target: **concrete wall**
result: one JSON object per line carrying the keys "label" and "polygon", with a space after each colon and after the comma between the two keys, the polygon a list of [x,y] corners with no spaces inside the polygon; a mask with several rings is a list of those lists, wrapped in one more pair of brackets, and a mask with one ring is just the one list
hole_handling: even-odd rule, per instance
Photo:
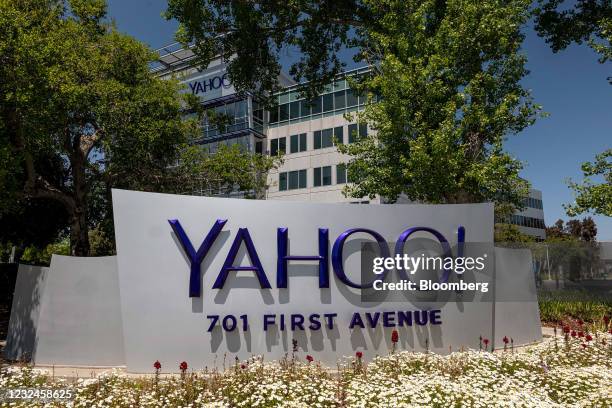
{"label": "concrete wall", "polygon": [[34,361],[36,365],[52,365],[119,366],[124,365],[123,339],[120,308],[120,301],[116,257],[98,257],[84,258],[53,255],[52,261],[41,303],[37,335],[37,345]]}
{"label": "concrete wall", "polygon": [[496,280],[496,301],[494,305],[494,344],[496,348],[503,348],[504,344],[502,340],[506,336],[514,340],[514,345],[523,345],[541,341],[542,334],[534,272],[533,272],[531,251],[527,249],[495,248]]}
{"label": "concrete wall", "polygon": [[37,266],[25,265],[19,265],[15,287],[7,336],[7,342],[4,351],[5,358],[9,360],[31,360],[36,351],[37,337],[37,332],[42,298],[44,291],[49,268]]}

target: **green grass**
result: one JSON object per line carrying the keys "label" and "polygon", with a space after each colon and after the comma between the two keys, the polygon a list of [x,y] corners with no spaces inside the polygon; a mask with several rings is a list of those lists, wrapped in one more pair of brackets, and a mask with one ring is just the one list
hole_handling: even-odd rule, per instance
{"label": "green grass", "polygon": [[604,316],[612,316],[612,300],[609,296],[595,295],[585,291],[570,290],[564,291],[541,291],[538,295],[541,321],[547,323],[557,323],[569,318],[576,319],[580,319],[586,322],[594,323],[598,323],[602,322]]}

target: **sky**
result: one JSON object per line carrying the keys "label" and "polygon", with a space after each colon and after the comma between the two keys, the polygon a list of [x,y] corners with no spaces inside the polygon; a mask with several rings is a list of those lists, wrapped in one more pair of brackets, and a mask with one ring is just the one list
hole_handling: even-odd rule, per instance
{"label": "sky", "polygon": [[[612,75],[612,63],[602,64],[597,63],[597,56],[587,45],[573,45],[556,55],[534,32],[531,27],[525,27],[526,38],[523,49],[528,59],[527,67],[531,72],[523,81],[524,86],[530,89],[535,100],[549,116],[538,120],[535,124],[517,135],[509,136],[505,146],[507,150],[526,165],[521,175],[531,182],[533,187],[542,191],[546,224],[550,225],[560,218],[568,220],[562,205],[573,201],[573,195],[566,183],[567,179],[581,180],[580,163],[593,160],[595,155],[612,146],[612,87],[605,78]],[[166,8],[166,0],[108,0],[108,12],[118,29],[146,43],[155,49],[174,42],[174,35],[177,25],[175,21],[167,21],[160,15]],[[612,217],[593,217],[598,227],[598,240],[603,241],[612,241]],[[281,62],[286,63],[296,58],[287,51]]]}

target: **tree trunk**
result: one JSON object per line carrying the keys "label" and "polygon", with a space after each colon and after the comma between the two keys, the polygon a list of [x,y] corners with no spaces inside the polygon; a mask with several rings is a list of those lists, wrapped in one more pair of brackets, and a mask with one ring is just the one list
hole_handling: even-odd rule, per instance
{"label": "tree trunk", "polygon": [[90,249],[89,239],[88,235],[87,208],[85,203],[81,202],[76,205],[74,212],[71,217],[70,234],[71,255],[76,256],[88,256]]}
{"label": "tree trunk", "polygon": [[90,246],[88,234],[88,207],[87,202],[88,188],[86,178],[86,160],[85,155],[81,148],[81,139],[76,139],[74,143],[71,164],[74,183],[73,197],[74,203],[74,207],[71,219],[70,237],[71,245],[71,255],[76,256],[88,256],[90,251]]}

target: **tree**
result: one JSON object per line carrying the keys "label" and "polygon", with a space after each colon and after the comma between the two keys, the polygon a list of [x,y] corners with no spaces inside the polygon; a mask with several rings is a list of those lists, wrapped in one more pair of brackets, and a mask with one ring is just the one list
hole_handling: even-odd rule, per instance
{"label": "tree", "polygon": [[[568,215],[573,216],[591,211],[596,215],[601,215],[612,216],[612,149],[609,149],[598,155],[597,155],[594,162],[586,162],[582,164],[582,169],[584,178],[581,183],[576,183],[569,179],[569,187],[575,192],[575,200],[574,204],[564,205]],[[591,179],[594,177],[599,177],[604,180],[599,183]]]}
{"label": "tree", "polygon": [[204,66],[211,60],[214,50],[218,50],[227,63],[230,77],[240,91],[254,87],[261,93],[274,91],[274,81],[279,70],[278,53],[285,46],[297,47],[303,55],[290,71],[297,79],[310,81],[302,90],[310,97],[338,74],[343,65],[336,56],[341,47],[356,48],[356,61],[366,63],[371,72],[352,82],[351,86],[372,101],[358,117],[361,122],[367,122],[376,134],[358,143],[339,147],[353,157],[348,166],[349,175],[354,184],[347,186],[346,193],[355,197],[381,195],[393,202],[401,193],[415,201],[455,203],[488,200],[522,206],[521,199],[527,195],[527,182],[517,177],[522,164],[502,151],[503,139],[509,134],[519,132],[534,121],[539,108],[519,82],[527,72],[524,67],[525,58],[518,52],[523,39],[520,28],[529,16],[529,2],[524,0],[471,2],[427,0],[305,2],[251,1],[194,3],[188,0],[170,0],[167,15],[180,21],[179,40],[193,44],[200,64]]}
{"label": "tree", "polygon": [[282,161],[282,157],[271,157],[260,154],[251,154],[238,145],[230,145],[220,144],[216,150],[212,153],[197,146],[191,146],[184,151],[176,172],[177,178],[175,184],[177,188],[176,193],[183,194],[195,194],[212,196],[227,195],[238,192],[248,198],[263,199],[267,190],[267,175],[270,170],[277,167]]}
{"label": "tree", "polygon": [[497,243],[530,243],[535,242],[535,239],[531,236],[522,233],[516,225],[510,224],[500,223],[496,223],[494,231],[494,241]]}
{"label": "tree", "polygon": [[[140,42],[117,31],[106,19],[106,3],[102,0],[20,0],[14,1],[0,0],[0,154],[7,159],[0,164],[0,187],[10,187],[15,199],[52,200],[61,205],[69,217],[71,254],[82,256],[90,254],[89,230],[95,226],[96,255],[100,248],[108,248],[112,233],[110,194],[111,188],[177,192],[181,181],[207,176],[214,178],[218,184],[233,183],[237,163],[222,159],[212,171],[224,170],[222,174],[201,174],[201,168],[193,166],[195,173],[185,173],[190,167],[179,163],[193,159],[193,143],[199,132],[197,120],[184,120],[186,109],[195,108],[195,98],[180,93],[182,86],[175,80],[162,80],[152,75],[148,64],[157,56]],[[45,168],[47,158],[59,164],[59,177]]]}
{"label": "tree", "polygon": [[[156,79],[149,72],[148,63],[154,56],[146,47],[135,40],[119,33],[105,21],[106,6],[103,1],[72,0],[68,3],[61,1],[32,1],[0,2],[0,24],[3,28],[0,55],[2,131],[2,144],[12,149],[15,163],[22,168],[26,180],[23,192],[26,197],[51,199],[62,204],[70,216],[70,239],[72,255],[87,255],[89,251],[88,233],[90,217],[88,205],[92,186],[97,182],[103,182],[110,186],[130,186],[136,181],[141,188],[152,189],[157,186],[166,167],[177,160],[180,145],[186,142],[187,128],[181,117],[181,103],[176,82]],[[43,155],[59,158],[63,165],[65,180],[49,180],[41,170],[38,158]]]}
{"label": "tree", "polygon": [[594,220],[590,217],[586,217],[582,221],[575,219],[568,220],[564,226],[564,221],[560,219],[556,221],[554,225],[546,228],[547,241],[554,242],[573,240],[579,240],[585,242],[596,242],[597,228]]}
{"label": "tree", "polygon": [[[599,60],[600,64],[612,60],[612,2],[608,0],[578,0],[572,3],[571,7],[567,7],[564,0],[541,0],[535,11],[536,16],[535,25],[538,34],[544,38],[555,53],[566,48],[572,43],[581,44],[586,41],[600,56]],[[612,75],[608,79],[612,85]]]}

